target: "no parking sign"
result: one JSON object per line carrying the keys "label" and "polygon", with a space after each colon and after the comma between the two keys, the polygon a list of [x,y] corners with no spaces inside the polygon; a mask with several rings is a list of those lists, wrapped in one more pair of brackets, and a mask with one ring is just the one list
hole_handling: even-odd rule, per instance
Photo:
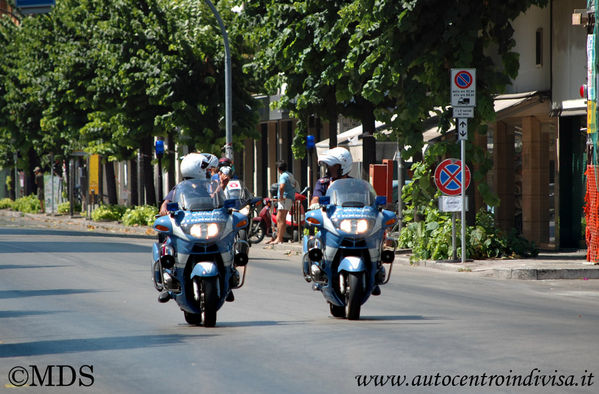
{"label": "no parking sign", "polygon": [[476,69],[451,69],[451,103],[452,107],[472,107],[476,106]]}
{"label": "no parking sign", "polygon": [[[453,196],[461,194],[462,181],[461,166],[461,160],[451,158],[443,161],[436,167],[435,174],[434,176],[436,185],[441,192],[447,195]],[[470,171],[467,165],[465,167],[465,189],[467,189],[470,183]]]}

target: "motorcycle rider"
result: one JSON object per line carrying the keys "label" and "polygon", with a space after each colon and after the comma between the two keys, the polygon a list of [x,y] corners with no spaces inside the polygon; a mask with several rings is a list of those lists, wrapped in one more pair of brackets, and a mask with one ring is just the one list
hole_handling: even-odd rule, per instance
{"label": "motorcycle rider", "polygon": [[214,175],[218,175],[218,159],[215,155],[208,153],[201,153],[206,157],[208,161],[207,170],[207,175],[208,179],[214,179]]}
{"label": "motorcycle rider", "polygon": [[[218,159],[214,155],[207,153],[188,153],[183,159],[180,165],[180,169],[183,180],[190,179],[211,179],[218,166]],[[168,213],[166,208],[168,203],[173,200],[176,187],[176,185],[166,196],[160,207],[159,214],[161,217]]]}
{"label": "motorcycle rider", "polygon": [[326,165],[327,169],[325,177],[318,179],[314,188],[313,196],[310,202],[310,209],[317,209],[318,207],[320,197],[325,196],[327,190],[331,183],[338,179],[349,178],[349,174],[352,168],[353,161],[351,154],[347,149],[339,147],[335,147],[322,154],[319,158],[318,165]]}
{"label": "motorcycle rider", "polygon": [[[327,169],[325,177],[318,179],[315,186],[313,195],[309,209],[318,209],[320,197],[324,197],[329,186],[337,179],[350,178],[349,174],[352,168],[353,160],[351,154],[347,149],[340,147],[336,147],[329,150],[319,157],[319,165],[326,165]],[[381,291],[378,283],[374,288],[372,292],[373,295],[380,295]],[[303,271],[306,272],[306,266]]]}
{"label": "motorcycle rider", "polygon": [[[182,159],[180,166],[180,170],[183,180],[194,179],[210,179],[210,175],[209,171],[218,164],[214,155],[198,153],[189,153]],[[167,195],[161,206],[159,214],[161,216],[168,214],[167,208],[167,204],[173,200],[177,186],[175,186]],[[171,299],[170,293],[165,289],[158,295],[158,301],[161,303],[165,303]],[[232,290],[227,298],[227,301],[234,301],[234,296]],[[165,240],[159,238],[159,242],[163,243]]]}

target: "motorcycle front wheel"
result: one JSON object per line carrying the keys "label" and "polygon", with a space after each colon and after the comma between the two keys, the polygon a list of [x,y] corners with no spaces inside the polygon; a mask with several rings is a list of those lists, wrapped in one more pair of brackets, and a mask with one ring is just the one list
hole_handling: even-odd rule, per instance
{"label": "motorcycle front wheel", "polygon": [[348,320],[358,320],[360,317],[361,302],[363,297],[362,281],[362,277],[363,273],[357,273],[351,272],[347,274],[346,304],[345,309],[345,314]]}
{"label": "motorcycle front wheel", "polygon": [[218,294],[218,277],[210,277],[201,279],[202,289],[202,301],[201,305],[202,313],[202,318],[204,327],[214,327],[216,323],[217,313],[217,308],[219,299]]}

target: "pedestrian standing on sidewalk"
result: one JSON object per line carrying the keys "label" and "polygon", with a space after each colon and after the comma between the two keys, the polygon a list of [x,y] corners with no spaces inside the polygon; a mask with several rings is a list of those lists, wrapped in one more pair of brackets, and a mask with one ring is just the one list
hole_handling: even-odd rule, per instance
{"label": "pedestrian standing on sidewalk", "polygon": [[283,238],[286,231],[286,215],[291,209],[295,199],[296,189],[295,190],[296,183],[292,174],[287,171],[287,163],[283,161],[277,162],[277,166],[280,177],[279,177],[277,205],[277,214],[276,218],[277,222],[277,236],[266,244],[281,244],[284,240]]}
{"label": "pedestrian standing on sidewalk", "polygon": [[43,174],[39,166],[36,166],[34,169],[35,178],[35,182],[37,189],[37,197],[40,202],[40,206],[41,208],[40,212],[43,213],[45,212],[44,202],[45,198],[44,193],[44,181]]}

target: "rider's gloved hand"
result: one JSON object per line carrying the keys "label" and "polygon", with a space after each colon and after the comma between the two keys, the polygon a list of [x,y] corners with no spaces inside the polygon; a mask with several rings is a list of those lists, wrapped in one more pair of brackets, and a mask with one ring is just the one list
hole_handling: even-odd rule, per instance
{"label": "rider's gloved hand", "polygon": [[318,209],[320,208],[320,204],[318,203],[315,203],[311,204],[308,208],[309,210],[313,210]]}

